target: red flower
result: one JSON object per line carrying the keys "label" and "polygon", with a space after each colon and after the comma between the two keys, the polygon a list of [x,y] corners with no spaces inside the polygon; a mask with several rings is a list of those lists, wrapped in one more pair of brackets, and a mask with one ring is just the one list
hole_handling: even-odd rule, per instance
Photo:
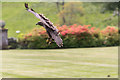
{"label": "red flower", "polygon": [[45,34],[46,31],[41,31],[41,34]]}
{"label": "red flower", "polygon": [[25,36],[24,39],[27,39],[29,37]]}
{"label": "red flower", "polygon": [[72,34],[75,34],[75,32],[72,32]]}
{"label": "red flower", "polygon": [[83,26],[87,28],[91,26],[92,25],[85,25]]}
{"label": "red flower", "polygon": [[64,37],[66,34],[64,31],[60,33],[63,35]]}
{"label": "red flower", "polygon": [[106,30],[102,30],[101,33],[106,34],[104,35],[116,33],[119,31],[114,27],[111,27],[109,26],[104,29]]}
{"label": "red flower", "polygon": [[32,35],[33,34],[29,33],[28,36],[31,37]]}
{"label": "red flower", "polygon": [[39,36],[40,36],[40,34],[36,34]]}

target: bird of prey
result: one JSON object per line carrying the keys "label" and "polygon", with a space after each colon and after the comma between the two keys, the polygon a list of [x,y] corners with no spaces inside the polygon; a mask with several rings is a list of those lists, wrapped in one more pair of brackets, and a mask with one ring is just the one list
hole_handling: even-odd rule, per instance
{"label": "bird of prey", "polygon": [[43,26],[45,28],[48,35],[48,40],[47,41],[50,45],[53,41],[54,40],[59,47],[62,47],[63,46],[63,42],[60,36],[59,35],[60,33],[56,27],[56,26],[53,25],[53,23],[51,23],[49,19],[44,16],[42,15],[44,14],[39,14],[35,12],[32,8],[29,8],[27,3],[25,3],[25,7],[27,11],[32,13],[33,14],[39,19],[41,20],[37,23],[35,24],[38,25]]}

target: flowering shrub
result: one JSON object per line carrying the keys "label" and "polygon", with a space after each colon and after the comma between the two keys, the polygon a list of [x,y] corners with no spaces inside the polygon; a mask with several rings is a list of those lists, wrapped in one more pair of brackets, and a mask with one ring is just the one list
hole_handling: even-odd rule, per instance
{"label": "flowering shrub", "polygon": [[102,30],[101,33],[103,34],[104,40],[104,44],[108,45],[106,46],[114,45],[115,45],[115,46],[119,44],[119,42],[118,37],[119,39],[118,35],[118,31],[115,27],[111,27],[109,26],[104,29],[106,30]]}
{"label": "flowering shrub", "polygon": [[[84,26],[75,24],[74,25],[68,26],[65,25],[58,27],[58,31],[59,30],[61,34],[60,36],[62,37],[64,45],[64,48],[77,47],[89,47],[106,46],[117,46],[119,44],[118,35],[118,29],[114,28],[116,27],[111,27],[109,26],[107,27],[103,30],[97,29],[99,28],[91,27],[91,25],[82,25]],[[23,44],[20,45],[25,47],[23,48],[57,48],[57,45],[54,43],[50,45],[47,44],[46,41],[48,35],[47,35],[46,31],[42,26],[41,28],[37,28],[33,29],[30,33],[24,35],[22,40],[19,42]]]}

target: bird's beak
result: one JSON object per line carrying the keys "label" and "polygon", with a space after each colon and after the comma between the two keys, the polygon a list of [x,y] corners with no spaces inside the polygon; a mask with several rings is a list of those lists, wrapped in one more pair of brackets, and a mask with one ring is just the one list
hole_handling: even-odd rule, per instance
{"label": "bird's beak", "polygon": [[38,23],[35,24],[38,25]]}

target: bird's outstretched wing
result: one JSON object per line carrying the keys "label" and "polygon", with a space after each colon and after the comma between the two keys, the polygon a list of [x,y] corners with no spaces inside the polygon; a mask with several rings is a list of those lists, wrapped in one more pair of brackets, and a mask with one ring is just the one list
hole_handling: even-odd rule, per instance
{"label": "bird's outstretched wing", "polygon": [[45,25],[53,30],[57,30],[56,29],[50,21],[44,16],[42,15],[44,14],[39,14],[35,12],[32,8],[29,8],[27,3],[25,3],[25,7],[27,11],[32,13],[33,14],[39,19],[40,19],[41,22]]}
{"label": "bird's outstretched wing", "polygon": [[25,8],[28,9],[28,5],[29,4],[25,3]]}

